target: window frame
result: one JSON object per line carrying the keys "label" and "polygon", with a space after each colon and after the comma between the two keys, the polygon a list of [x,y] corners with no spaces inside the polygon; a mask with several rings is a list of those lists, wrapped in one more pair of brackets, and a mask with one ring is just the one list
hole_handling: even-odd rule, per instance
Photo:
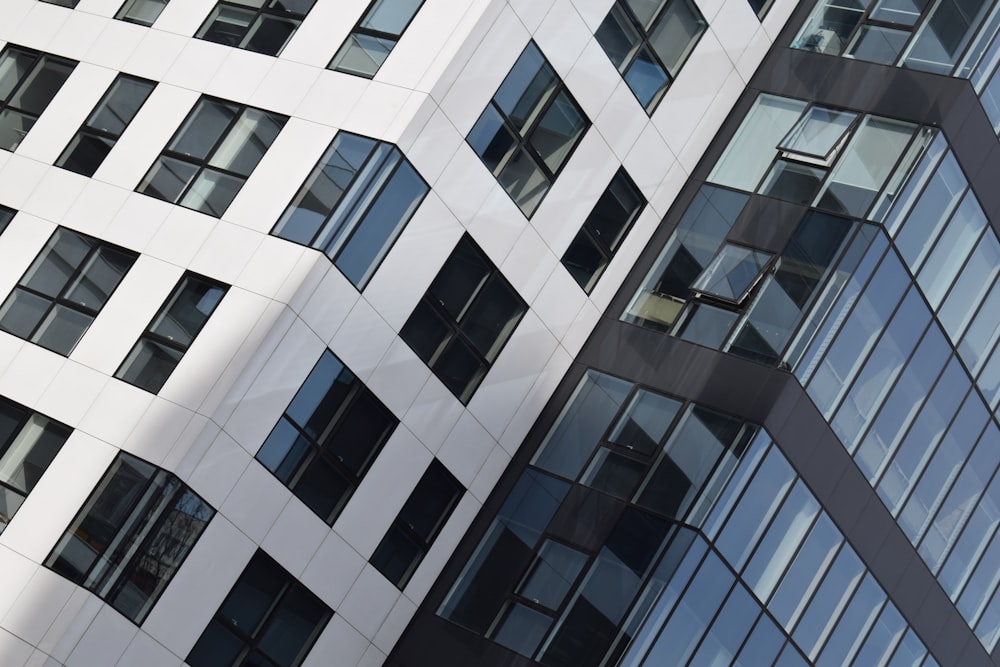
{"label": "window frame", "polygon": [[[154,81],[122,73],[118,73],[87,118],[67,144],[54,165],[59,167],[87,177],[92,177],[125,131],[148,100],[157,85]],[[149,87],[132,115],[128,119],[122,118],[123,124],[121,131],[117,132],[103,128],[92,126],[101,112],[107,111],[111,114],[109,103],[121,82],[128,82]],[[66,164],[74,156],[84,137],[95,138],[99,141],[109,142],[107,150],[93,169],[89,171],[71,167]]]}
{"label": "window frame", "polygon": [[[163,10],[169,3],[170,0],[126,0],[114,16],[115,19],[148,27],[151,27],[156,21]],[[138,7],[148,6],[151,4],[158,4],[158,9],[151,20],[141,20],[135,16],[129,15]]]}
{"label": "window frame", "polygon": [[[230,286],[218,281],[187,270],[181,277],[147,325],[114,374],[115,378],[151,393],[157,394],[183,359],[186,353],[225,297]],[[204,317],[194,330],[189,332],[190,341],[186,344],[152,330],[162,318],[166,317],[174,304],[179,302],[184,292],[195,281],[202,283],[210,290],[220,289],[221,293],[218,299],[207,314],[203,313]],[[139,355],[144,348],[143,344],[147,342],[180,353],[179,357],[165,377],[157,385],[157,380],[140,384],[138,378],[133,381],[126,378],[133,365],[139,363]]]}
{"label": "window frame", "polygon": [[[18,52],[33,60],[31,64],[17,80],[6,95],[0,99],[0,132],[4,132],[6,128],[5,118],[9,112],[30,121],[31,125],[12,145],[0,145],[0,149],[15,152],[24,139],[72,74],[79,62],[8,42],[0,52],[0,65],[13,52]],[[49,63],[68,68],[67,73],[43,103],[37,111],[16,106],[10,102],[36,80],[36,75]]]}
{"label": "window frame", "polygon": [[6,206],[0,205],[0,234],[2,234],[18,212],[16,210]]}
{"label": "window frame", "polygon": [[[477,389],[513,335],[529,308],[525,301],[502,273],[475,242],[467,232],[460,239],[426,291],[422,296],[399,333],[400,337],[429,368],[463,405],[467,405]],[[515,300],[518,307],[509,322],[509,330],[494,338],[490,350],[495,349],[489,357],[480,351],[476,343],[465,329],[476,322],[467,318],[476,312],[482,303],[482,297],[489,294],[488,288],[498,281]],[[432,291],[443,274],[461,261],[460,253],[471,253],[484,269],[486,274],[469,294],[457,317],[453,316],[441,300]],[[446,353],[454,349],[455,341],[473,354],[481,372],[468,378],[460,391],[450,385],[451,380],[442,376],[443,369],[438,367],[439,362],[447,361]],[[425,359],[414,344],[419,326],[419,318],[432,315],[447,330],[430,357]]]}
{"label": "window frame", "polygon": [[[374,78],[388,57],[423,6],[425,0],[418,0],[415,8],[398,33],[383,31],[364,26],[364,24],[375,11],[381,7],[383,3],[393,0],[372,0],[362,15],[352,29],[327,66],[331,70],[368,79]],[[382,62],[378,63],[372,72],[363,72],[356,69],[341,68],[342,63],[354,49],[356,35],[392,43],[386,52]],[[357,46],[363,50],[365,47]]]}
{"label": "window frame", "polygon": [[[0,306],[0,330],[66,357],[70,356],[117,289],[139,257],[139,253],[65,227],[57,227]],[[93,261],[100,258],[104,252],[114,253],[125,259],[127,263],[117,280],[107,293],[106,299],[96,309],[68,298],[75,288],[85,281],[87,270],[93,268]],[[41,271],[53,263],[66,262],[56,252],[63,235],[71,236],[83,241],[89,248],[53,297],[28,284]],[[57,309],[64,309],[89,317],[91,321],[81,331],[76,341],[67,349],[58,349],[53,345],[46,345],[35,338],[45,335],[56,322],[49,319]],[[3,323],[9,305],[13,305],[17,293],[25,293],[37,300],[44,300],[49,303],[25,337],[5,327]]]}
{"label": "window frame", "polygon": [[[315,4],[316,0],[306,0],[311,3],[305,13],[280,9],[281,0],[259,0],[260,6],[254,7],[251,0],[218,0],[194,35],[198,39],[274,57],[279,56],[292,38]],[[269,19],[295,25],[275,52],[251,47],[252,39],[258,35],[264,23]],[[223,39],[215,39],[205,36],[211,33],[217,24],[227,22],[219,20],[225,10],[252,14],[252,18],[247,23],[235,44]]]}
{"label": "window frame", "polygon": [[[284,127],[288,120],[286,116],[262,109],[206,95],[202,95],[191,108],[184,120],[158,155],[136,187],[136,192],[215,217],[221,218],[237,196]],[[274,137],[263,149],[257,161],[244,173],[212,164],[217,152],[227,141],[230,135],[248,112],[258,112],[275,123],[277,127]],[[215,105],[232,111],[232,115],[218,136],[204,152],[204,157],[199,157],[170,148],[188,133],[199,113],[206,105]],[[212,211],[207,197],[202,197],[202,204],[207,210],[184,202],[206,172],[215,173],[240,182],[239,186],[221,211]],[[154,180],[165,163],[165,159],[192,166],[196,169],[172,200],[153,187]]]}

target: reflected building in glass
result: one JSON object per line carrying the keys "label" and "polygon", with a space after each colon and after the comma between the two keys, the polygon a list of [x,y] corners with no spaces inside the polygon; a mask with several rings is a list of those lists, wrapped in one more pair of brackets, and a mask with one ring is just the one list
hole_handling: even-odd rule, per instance
{"label": "reflected building in glass", "polygon": [[[1000,8],[988,2],[837,2],[801,2],[684,186],[393,654],[389,665],[440,664],[567,667],[739,666],[910,666],[1000,664],[1000,430],[996,413],[1000,402],[1000,216],[997,84]],[[618,26],[631,14],[615,4]]]}

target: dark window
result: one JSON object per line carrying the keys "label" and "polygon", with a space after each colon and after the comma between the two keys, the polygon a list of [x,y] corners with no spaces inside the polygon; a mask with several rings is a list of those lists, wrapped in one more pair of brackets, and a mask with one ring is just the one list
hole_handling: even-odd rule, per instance
{"label": "dark window", "polygon": [[136,624],[141,624],[188,554],[214,514],[214,510],[171,473],[121,451],[45,562],[46,566],[95,594]]}
{"label": "dark window", "polygon": [[460,401],[467,403],[526,311],[526,304],[470,237],[467,233],[459,242],[401,330],[401,337]]}
{"label": "dark window", "polygon": [[43,2],[69,8],[75,8],[79,0],[40,0]]}
{"label": "dark window", "polygon": [[294,492],[300,499],[326,522],[332,524],[363,478],[371,464],[399,422],[390,412],[331,351],[326,350],[257,454],[257,459]]}
{"label": "dark window", "polygon": [[0,308],[0,329],[65,356],[70,354],[139,255],[133,252],[64,228],[59,227]]}
{"label": "dark window", "polygon": [[535,44],[531,42],[521,55],[467,137],[468,142],[525,215],[530,218],[591,123]]}
{"label": "dark window", "polygon": [[0,233],[2,233],[5,229],[16,213],[16,211],[7,207],[0,206]]}
{"label": "dark window", "polygon": [[689,0],[660,0],[656,1],[616,0],[611,10],[594,35],[642,106],[651,115],[708,26],[694,3]]}
{"label": "dark window", "polygon": [[8,44],[0,54],[0,149],[14,151],[59,90],[74,68],[77,62]]}
{"label": "dark window", "polygon": [[404,32],[423,3],[423,0],[374,0],[332,60],[329,69],[369,78],[374,76]]}
{"label": "dark window", "polygon": [[56,162],[56,166],[87,176],[92,176],[150,94],[155,86],[154,82],[120,74],[115,80],[84,124]]}
{"label": "dark window", "polygon": [[323,251],[356,287],[363,289],[430,188],[395,145],[340,131],[277,223],[271,234]]}
{"label": "dark window", "polygon": [[127,0],[115,16],[116,19],[127,21],[151,27],[170,0]]}
{"label": "dark window", "polygon": [[41,477],[72,432],[70,428],[38,413],[0,397],[0,534],[2,532]]}
{"label": "dark window", "polygon": [[278,55],[311,9],[316,0],[231,0],[219,2],[196,34],[197,38],[273,56]]}
{"label": "dark window", "polygon": [[136,191],[218,217],[224,213],[283,126],[287,117],[217,99],[202,97],[138,186]]}
{"label": "dark window", "polygon": [[620,168],[562,257],[562,263],[585,292],[589,294],[608,265],[646,202],[632,180],[624,169]]}
{"label": "dark window", "polygon": [[185,274],[116,372],[115,377],[152,393],[158,393],[227,291],[228,286],[190,272]]}
{"label": "dark window", "polygon": [[464,488],[436,458],[429,466],[371,557],[370,563],[397,587],[402,590],[426,554],[464,492]]}
{"label": "dark window", "polygon": [[296,667],[302,663],[317,638],[333,615],[332,610],[284,569],[262,551],[258,550],[253,557],[186,659],[192,667],[219,667],[223,665],[237,667]]}

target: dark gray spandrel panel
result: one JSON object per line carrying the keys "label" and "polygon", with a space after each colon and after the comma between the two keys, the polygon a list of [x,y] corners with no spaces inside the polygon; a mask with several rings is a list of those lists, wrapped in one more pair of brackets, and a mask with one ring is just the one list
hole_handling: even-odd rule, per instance
{"label": "dark gray spandrel panel", "polygon": [[746,206],[734,224],[726,240],[775,253],[781,253],[802,217],[806,207],[768,197],[751,197]]}

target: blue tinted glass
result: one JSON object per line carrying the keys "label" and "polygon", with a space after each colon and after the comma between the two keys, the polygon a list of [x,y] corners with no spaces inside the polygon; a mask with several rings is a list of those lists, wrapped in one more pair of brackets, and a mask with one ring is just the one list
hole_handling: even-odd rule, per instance
{"label": "blue tinted glass", "polygon": [[939,312],[939,318],[951,340],[957,342],[977,309],[983,302],[985,294],[990,288],[1000,268],[1000,245],[992,232],[987,231],[982,237],[980,242],[966,264]]}
{"label": "blue tinted glass", "polygon": [[918,281],[932,308],[937,309],[946,293],[978,239],[987,222],[986,217],[970,189],[934,245],[918,275]]}
{"label": "blue tinted glass", "polygon": [[402,229],[407,223],[428,190],[428,186],[412,167],[404,161],[358,222],[350,238],[340,249],[335,261],[336,265],[355,286],[362,287],[372,275]]}
{"label": "blue tinted glass", "polygon": [[944,159],[930,180],[924,192],[914,206],[905,224],[896,237],[895,242],[903,258],[911,268],[917,269],[927,254],[933,247],[937,236],[967,185],[966,180],[953,154],[949,153]]}
{"label": "blue tinted glass", "polygon": [[995,533],[989,545],[983,553],[981,558],[975,566],[957,603],[957,607],[962,616],[971,624],[976,623],[997,586],[1000,569],[1000,533]]}
{"label": "blue tinted glass", "polygon": [[840,618],[816,663],[816,667],[839,667],[850,663],[880,611],[886,597],[870,573],[865,576],[847,607]]}
{"label": "blue tinted glass", "polygon": [[[1000,280],[992,286],[988,295],[982,299],[980,304],[973,304],[972,307],[979,306],[979,311],[970,324],[958,346],[958,352],[974,377],[978,374],[993,347],[1000,336],[1000,327],[996,327],[996,315],[1000,310]],[[945,308],[949,308],[947,302]]]}
{"label": "blue tinted glass", "polygon": [[[289,417],[301,426],[311,425],[316,427],[314,416],[320,406],[335,396],[342,396],[346,394],[346,387],[336,392],[335,385],[346,385],[353,382],[354,377],[331,352],[325,351],[287,408],[286,413]],[[323,426],[313,429],[313,436],[318,438]],[[326,406],[331,418],[337,406]]]}
{"label": "blue tinted glass", "polygon": [[779,623],[788,630],[792,628],[805,608],[814,590],[821,580],[843,540],[842,535],[825,512],[820,515],[777,589],[768,605],[769,609]]}
{"label": "blue tinted glass", "polygon": [[918,667],[926,654],[926,650],[912,629],[908,629],[902,641],[894,654],[892,659],[888,667]]}
{"label": "blue tinted glass", "polygon": [[269,470],[285,483],[289,483],[303,457],[308,453],[309,444],[300,434],[298,430],[283,417],[277,424],[259,451],[256,458]]}
{"label": "blue tinted glass", "polygon": [[893,237],[913,205],[915,199],[920,193],[928,178],[934,173],[938,161],[943,153],[948,150],[947,141],[942,133],[938,133],[933,142],[909,178],[904,190],[896,199],[891,212],[885,222],[885,227]]}
{"label": "blue tinted glass", "polygon": [[1000,638],[1000,594],[995,593],[991,601],[986,608],[976,626],[975,631],[977,636],[990,653],[995,648],[998,638]]}
{"label": "blue tinted glass", "polygon": [[760,606],[742,585],[736,584],[724,606],[715,620],[690,664],[695,665],[726,665],[730,664],[760,613]]}
{"label": "blue tinted glass", "polygon": [[818,503],[800,479],[787,496],[781,509],[776,515],[743,573],[742,578],[756,594],[759,599],[767,600],[810,528],[819,508]]}
{"label": "blue tinted glass", "polygon": [[742,491],[755,472],[759,463],[767,451],[771,441],[766,431],[761,430],[757,434],[744,455],[737,469],[723,489],[703,526],[703,531],[709,538],[714,540],[718,530]]}
{"label": "blue tinted glass", "polygon": [[622,76],[642,106],[648,109],[658,98],[660,92],[669,82],[667,73],[659,64],[648,48],[642,47],[637,53],[634,60]]}
{"label": "blue tinted glass", "polygon": [[1000,476],[995,476],[989,487],[982,497],[946,561],[938,576],[938,581],[953,601],[964,585],[976,561],[989,543],[1000,520]]}
{"label": "blue tinted glass", "polygon": [[522,53],[494,96],[494,101],[501,110],[509,116],[520,131],[536,106],[555,84],[556,80],[554,73],[535,43],[531,41]]}
{"label": "blue tinted glass", "polygon": [[759,667],[763,665],[771,665],[786,638],[768,616],[762,614],[757,624],[745,643],[732,667]]}
{"label": "blue tinted glass", "polygon": [[809,667],[809,663],[804,659],[790,641],[785,647],[779,659],[775,662],[774,667]]}
{"label": "blue tinted glass", "polygon": [[888,602],[883,608],[882,612],[855,658],[855,665],[885,665],[907,628],[905,621],[892,603]]}
{"label": "blue tinted glass", "polygon": [[738,569],[742,568],[751,551],[756,545],[768,522],[778,507],[787,490],[795,479],[795,474],[785,458],[777,448],[772,448],[730,516],[725,527],[716,541],[716,546],[731,565]]}
{"label": "blue tinted glass", "polygon": [[864,572],[863,565],[853,551],[846,545],[840,552],[830,567],[794,631],[793,637],[810,657],[814,658],[826,640]]}

